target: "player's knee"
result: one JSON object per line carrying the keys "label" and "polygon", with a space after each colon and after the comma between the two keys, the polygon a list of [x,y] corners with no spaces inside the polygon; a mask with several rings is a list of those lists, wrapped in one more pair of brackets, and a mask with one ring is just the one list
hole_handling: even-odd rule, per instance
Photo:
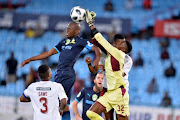
{"label": "player's knee", "polygon": [[86,113],[87,117],[90,119],[92,119],[95,115],[93,114],[97,114],[95,112],[88,110]]}
{"label": "player's knee", "polygon": [[86,113],[87,117],[92,120],[103,120],[103,118],[98,114],[92,111],[88,110]]}
{"label": "player's knee", "polygon": [[98,114],[92,111],[88,110],[86,113],[87,117],[92,120],[93,120],[99,116],[97,116]]}

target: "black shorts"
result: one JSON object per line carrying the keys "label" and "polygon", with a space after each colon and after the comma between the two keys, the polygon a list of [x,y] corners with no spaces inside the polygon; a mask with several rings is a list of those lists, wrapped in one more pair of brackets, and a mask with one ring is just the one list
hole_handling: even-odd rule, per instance
{"label": "black shorts", "polygon": [[67,105],[70,105],[71,93],[72,88],[75,82],[76,78],[75,74],[70,73],[68,74],[63,74],[65,73],[62,74],[58,75],[60,74],[56,75],[55,76],[55,82],[60,83],[61,83],[64,88],[66,94],[68,98]]}

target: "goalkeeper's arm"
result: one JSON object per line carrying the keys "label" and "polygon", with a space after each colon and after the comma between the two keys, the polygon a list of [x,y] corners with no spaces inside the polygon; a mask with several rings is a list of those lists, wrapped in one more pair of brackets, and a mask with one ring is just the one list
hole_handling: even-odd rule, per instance
{"label": "goalkeeper's arm", "polygon": [[93,11],[91,12],[88,11],[90,10],[86,10],[86,21],[88,24],[91,30],[93,36],[98,42],[99,43],[105,48],[107,52],[113,56],[116,60],[119,60],[119,58],[124,58],[125,56],[125,54],[120,50],[119,50],[111,45],[109,42],[107,42],[105,38],[99,33],[98,32],[94,25],[94,23],[96,15]]}
{"label": "goalkeeper's arm", "polygon": [[119,58],[124,58],[125,57],[125,53],[120,50],[119,50],[115,47],[110,44],[102,35],[102,34],[98,32],[98,31],[93,24],[92,26],[90,26],[91,31],[93,36],[98,42],[98,43],[102,45],[105,50],[110,54],[117,60],[119,60]]}

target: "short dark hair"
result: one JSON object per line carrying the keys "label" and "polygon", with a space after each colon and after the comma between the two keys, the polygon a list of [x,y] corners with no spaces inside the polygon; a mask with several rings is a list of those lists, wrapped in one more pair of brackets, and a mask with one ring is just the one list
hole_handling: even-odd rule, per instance
{"label": "short dark hair", "polygon": [[125,36],[121,34],[116,34],[113,39],[114,39],[114,43],[115,42],[119,39],[125,39]]}
{"label": "short dark hair", "polygon": [[41,79],[42,80],[48,79],[49,72],[49,68],[50,68],[48,65],[44,64],[45,65],[41,65],[38,69],[38,72],[39,76]]}
{"label": "short dark hair", "polygon": [[97,75],[100,74],[104,74],[104,72],[105,71],[101,70],[97,72],[95,78],[96,80]]}
{"label": "short dark hair", "polygon": [[126,53],[130,53],[132,50],[132,46],[131,42],[130,42],[126,40],[127,49]]}

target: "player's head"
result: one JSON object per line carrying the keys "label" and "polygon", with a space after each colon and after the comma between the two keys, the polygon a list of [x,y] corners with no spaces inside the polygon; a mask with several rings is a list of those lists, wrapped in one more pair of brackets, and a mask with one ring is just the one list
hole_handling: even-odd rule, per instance
{"label": "player's head", "polygon": [[132,49],[132,46],[130,42],[125,40],[125,37],[124,36],[120,34],[116,34],[114,37],[114,40],[113,45],[118,49],[126,53],[130,53]]}
{"label": "player's head", "polygon": [[50,80],[50,79],[52,75],[51,68],[47,65],[43,64],[45,65],[41,65],[38,69],[38,74],[42,81],[45,81]]}
{"label": "player's head", "polygon": [[123,41],[125,41],[125,36],[121,34],[116,34],[113,39],[114,39],[114,41],[118,40]]}
{"label": "player's head", "polygon": [[99,91],[104,87],[102,86],[104,74],[103,72],[98,72],[94,80],[95,86],[98,91]]}
{"label": "player's head", "polygon": [[80,32],[80,24],[73,22],[72,22],[68,24],[66,34],[67,37],[70,38],[78,36]]}

